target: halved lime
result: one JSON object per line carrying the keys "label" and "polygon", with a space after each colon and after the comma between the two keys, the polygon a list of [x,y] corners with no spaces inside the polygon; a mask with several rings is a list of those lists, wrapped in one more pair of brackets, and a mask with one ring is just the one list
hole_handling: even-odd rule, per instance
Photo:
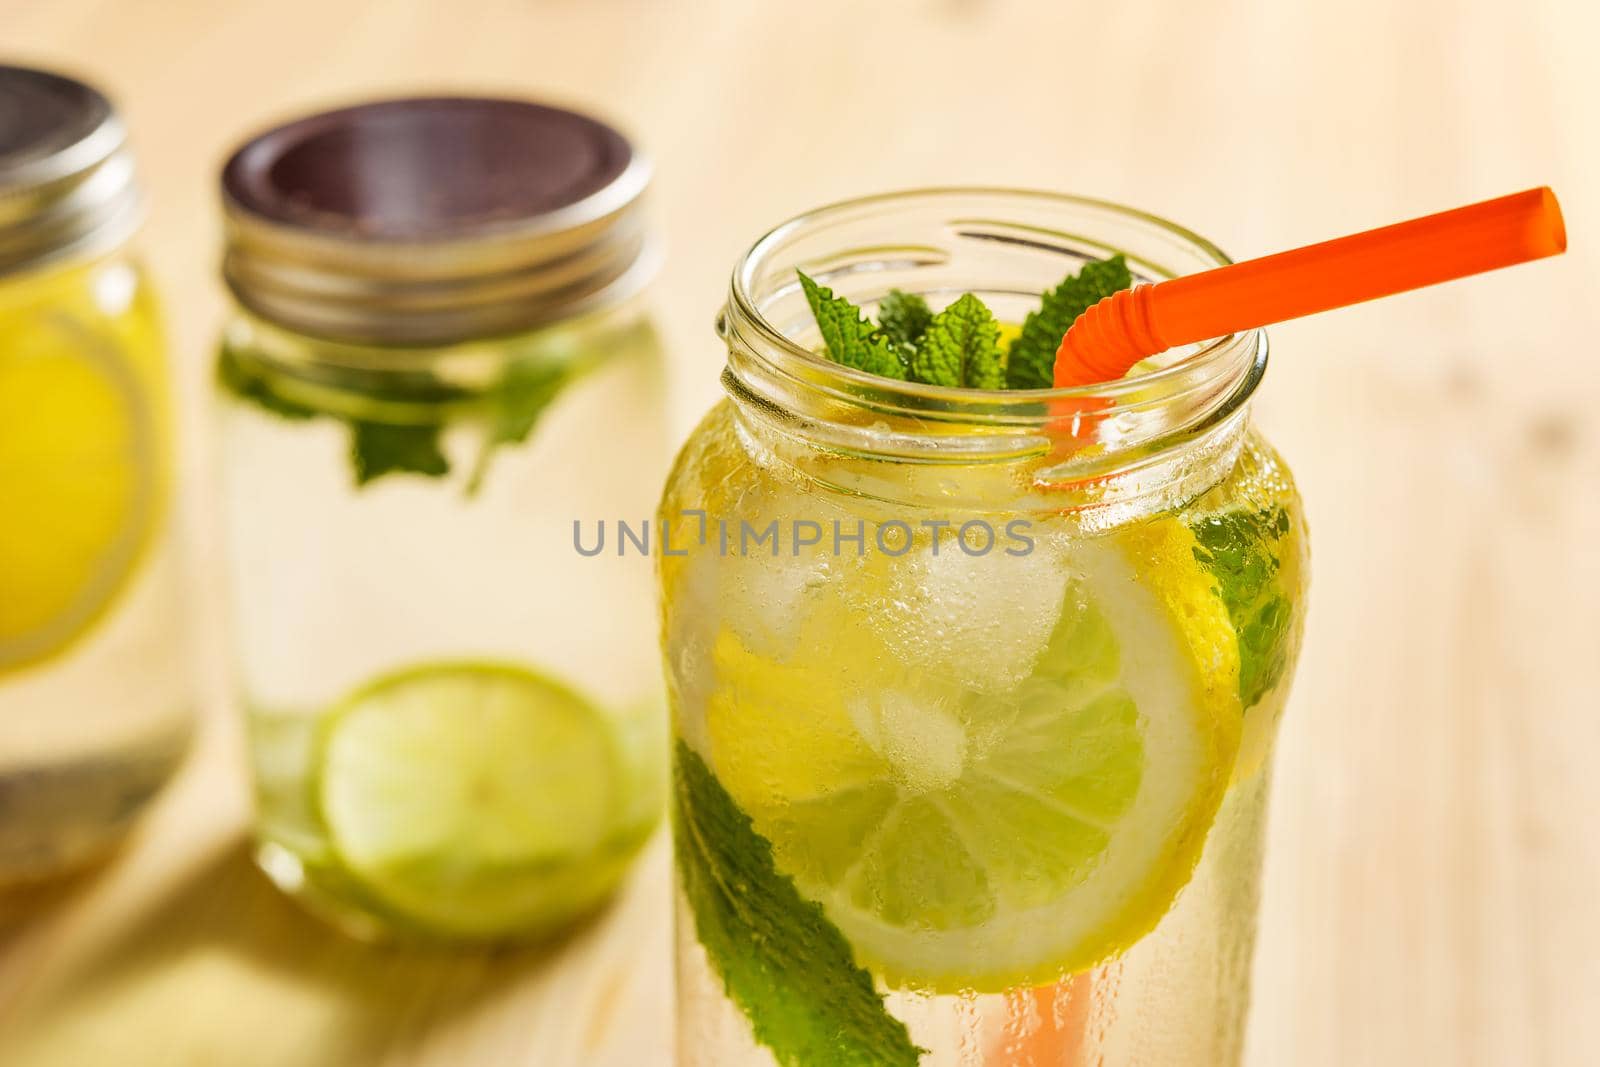
{"label": "halved lime", "polygon": [[732,629],[723,629],[713,652],[716,681],[706,712],[711,762],[721,782],[773,845],[776,862],[845,934],[858,958],[891,986],[954,992],[1050,983],[1126,948],[1156,924],[1189,878],[1228,781],[1239,735],[1238,650],[1226,609],[1193,557],[1194,535],[1176,520],[1164,519],[1125,534],[1072,548],[1055,628],[1026,678],[1004,693],[971,688],[958,675],[907,664],[857,611],[816,612],[803,623],[802,656],[777,663],[752,653]]}
{"label": "halved lime", "polygon": [[350,874],[387,907],[434,933],[467,938],[548,932],[597,905],[615,886],[644,835],[622,819],[635,803],[613,724],[606,714],[565,686],[517,665],[454,661],[411,668],[365,686],[330,713],[324,724],[312,787],[336,855]]}

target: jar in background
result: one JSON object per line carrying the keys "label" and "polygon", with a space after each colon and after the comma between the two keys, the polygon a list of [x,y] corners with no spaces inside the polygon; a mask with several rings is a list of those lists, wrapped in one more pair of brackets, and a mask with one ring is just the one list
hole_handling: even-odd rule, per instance
{"label": "jar in background", "polygon": [[662,353],[640,297],[658,257],[640,207],[648,170],[629,142],[605,124],[569,111],[504,99],[433,98],[391,100],[315,115],[272,130],[242,146],[221,176],[227,228],[224,276],[238,304],[219,351],[226,514],[238,668],[257,788],[259,863],[278,885],[358,935],[472,940],[546,935],[603,903],[656,823],[663,796],[662,710],[648,559],[575,552],[574,523],[647,519],[666,464]]}
{"label": "jar in background", "polygon": [[141,218],[141,196],[123,125],[107,97],[81,82],[43,71],[0,66],[0,885],[37,881],[88,861],[114,844],[178,766],[190,735],[191,697],[171,526],[172,454],[167,356],[155,301],[141,268],[126,247]]}

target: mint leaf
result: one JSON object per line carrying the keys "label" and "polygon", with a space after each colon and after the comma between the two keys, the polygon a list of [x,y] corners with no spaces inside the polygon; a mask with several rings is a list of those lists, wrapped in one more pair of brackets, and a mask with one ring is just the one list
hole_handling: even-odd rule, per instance
{"label": "mint leaf", "polygon": [[222,389],[277,416],[297,422],[322,417],[346,423],[351,433],[350,455],[356,484],[361,487],[386,474],[405,473],[433,477],[446,476],[452,468],[440,445],[446,421],[481,417],[485,425],[484,445],[465,489],[470,496],[480,488],[491,456],[499,447],[524,442],[564,386],[599,360],[586,356],[519,360],[511,364],[501,382],[478,396],[421,372],[403,376],[389,371],[382,374],[382,386],[359,395],[438,411],[440,421],[400,424],[363,419],[341,408],[323,408],[286,396],[271,372],[258,371],[254,361],[224,345],[217,362],[217,383]]}
{"label": "mint leaf", "polygon": [[915,350],[933,318],[933,313],[923,297],[892,288],[879,304],[878,317],[880,328],[886,337],[908,358]]}
{"label": "mint leaf", "polygon": [[448,473],[450,466],[440,447],[440,426],[431,424],[415,425],[396,425],[351,419],[352,437],[352,459],[357,486],[363,486],[381,476],[392,473],[411,473],[437,477]]}
{"label": "mint leaf", "polygon": [[913,380],[936,385],[997,389],[1004,387],[1004,369],[999,345],[1000,327],[993,315],[977,296],[968,292],[932,318],[912,359],[910,371]]}
{"label": "mint leaf", "polygon": [[1256,704],[1281,678],[1287,667],[1293,613],[1290,592],[1279,581],[1282,542],[1290,527],[1290,519],[1284,507],[1230,511],[1200,519],[1190,526],[1197,540],[1193,555],[1213,576],[1238,638],[1240,661],[1240,698],[1246,710]]}
{"label": "mint leaf", "polygon": [[[253,360],[225,345],[220,351],[217,366],[217,383],[222,389],[274,415],[294,422],[326,417],[347,423],[351,432],[351,459],[356,485],[362,486],[383,475],[403,472],[435,477],[446,475],[451,467],[440,446],[441,426],[435,424],[397,425],[370,421],[327,410],[287,397],[274,383],[272,374],[256,371]],[[411,389],[420,384],[432,390],[441,402],[451,394],[430,381],[407,384]]]}
{"label": "mint leaf", "polygon": [[280,417],[293,421],[308,420],[319,414],[315,409],[280,396],[271,387],[265,378],[250,371],[247,361],[226,344],[220,351],[217,366],[217,380],[219,387]]}
{"label": "mint leaf", "polygon": [[789,879],[774,867],[771,844],[758,833],[703,760],[680,740],[676,749],[674,834],[678,867],[699,939],[728,994],[750,1020],[755,1036],[784,1067],[916,1067],[922,1050],[913,1045],[905,1025],[887,1012],[868,972],[856,966],[848,941],[827,919],[819,905],[802,897]]}
{"label": "mint leaf", "polygon": [[1053,368],[1056,354],[1065,333],[1079,315],[1103,298],[1131,286],[1132,279],[1123,256],[1117,255],[1105,260],[1086,263],[1078,273],[1065,279],[1053,290],[1045,294],[1040,308],[1025,318],[1020,333],[1007,354],[1006,387],[1013,389],[1050,388],[1053,384]]}
{"label": "mint leaf", "polygon": [[869,321],[855,305],[845,298],[834,295],[831,289],[819,285],[803,272],[796,271],[822,336],[827,353],[834,362],[885,377],[901,380],[907,378],[907,367],[903,357],[890,342],[886,335]]}
{"label": "mint leaf", "polygon": [[527,360],[511,364],[503,380],[490,398],[489,418],[485,440],[467,486],[468,494],[475,493],[481,486],[492,454],[501,446],[525,442],[541,417],[572,375],[573,369],[569,361]]}

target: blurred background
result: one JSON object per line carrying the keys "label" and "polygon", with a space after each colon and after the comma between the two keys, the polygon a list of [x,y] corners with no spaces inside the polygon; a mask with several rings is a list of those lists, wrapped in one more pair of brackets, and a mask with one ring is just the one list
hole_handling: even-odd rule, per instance
{"label": "blurred background", "polygon": [[1313,525],[1313,595],[1308,639],[1278,754],[1248,1063],[1580,1065],[1600,1046],[1600,774],[1600,497],[1600,380],[1595,191],[1600,188],[1600,11],[1577,0],[1316,3],[1252,0],[1133,4],[1023,0],[882,0],[878,3],[600,0],[2,0],[0,61],[58,67],[106,88],[129,122],[153,206],[140,242],[165,297],[177,364],[186,524],[205,724],[187,767],[134,840],[106,867],[0,917],[0,1062],[10,1064],[627,1065],[667,1063],[671,1012],[666,847],[657,840],[617,909],[549,951],[445,956],[359,949],[305,918],[250,867],[242,839],[249,806],[239,725],[226,696],[216,580],[208,369],[223,312],[216,171],[233,145],[268,124],[312,109],[397,93],[472,91],[525,96],[596,112],[626,129],[657,164],[651,207],[669,250],[652,298],[672,356],[671,413],[679,438],[717,396],[722,350],[710,329],[735,258],[764,230],[799,211],[847,196],[919,185],[984,183],[1070,191],[1122,201],[1188,225],[1241,258],[1543,184],[1563,196],[1573,250],[1564,258],[1273,329],[1273,361],[1255,416],[1296,469]]}

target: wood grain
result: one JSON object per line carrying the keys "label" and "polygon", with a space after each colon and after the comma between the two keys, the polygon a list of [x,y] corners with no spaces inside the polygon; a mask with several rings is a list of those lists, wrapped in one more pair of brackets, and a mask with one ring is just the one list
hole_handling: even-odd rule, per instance
{"label": "wood grain", "polygon": [[615,116],[647,146],[659,166],[654,199],[672,254],[655,296],[675,356],[674,413],[682,430],[714,398],[721,354],[709,328],[736,254],[767,226],[803,208],[857,193],[922,184],[981,182],[1066,189],[1119,199],[1187,223],[1236,253],[1256,254],[1546,182],[1564,196],[1573,248],[1566,258],[1281,327],[1257,417],[1298,470],[1315,534],[1310,636],[1280,748],[1249,1054],[1251,1065],[1588,1065],[1600,1034],[1600,418],[1595,190],[1600,189],[1600,10],[1578,0],[1308,3],[1262,0],[1135,4],[960,0],[808,3],[444,0],[0,0],[0,51],[82,71],[110,87],[130,117],[155,202],[143,243],[167,294],[179,366],[205,729],[189,768],[124,855],[0,930],[0,1061],[10,1065],[652,1065],[669,1059],[667,856],[659,842],[614,913],[549,951],[452,957],[366,951],[328,933],[274,895],[243,858],[246,801],[238,728],[221,686],[205,388],[209,345],[222,315],[213,172],[231,143],[265,122],[309,108],[398,90],[491,89],[572,102]]}

